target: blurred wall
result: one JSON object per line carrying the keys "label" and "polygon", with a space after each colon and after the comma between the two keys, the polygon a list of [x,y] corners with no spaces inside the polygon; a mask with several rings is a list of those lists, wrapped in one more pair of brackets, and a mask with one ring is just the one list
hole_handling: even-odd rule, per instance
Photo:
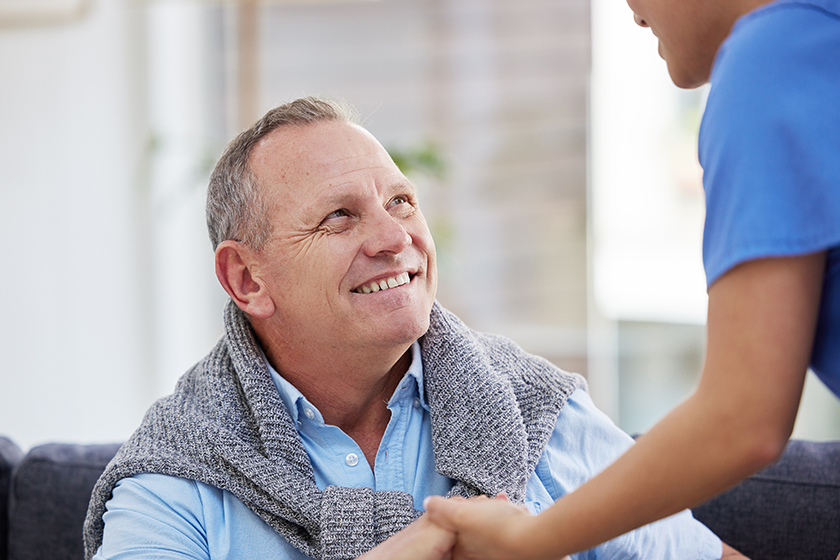
{"label": "blurred wall", "polygon": [[2,305],[0,315],[0,430],[25,446],[49,439],[78,441],[123,438],[138,421],[149,396],[149,268],[144,189],[146,129],[142,18],[137,3],[109,1],[79,17],[45,25],[0,26],[0,239]]}
{"label": "blurred wall", "polygon": [[[184,370],[204,355],[220,334],[224,295],[217,286],[203,222],[203,202],[207,173],[224,145],[241,127],[242,63],[241,11],[234,2],[99,0],[79,18],[43,26],[0,26],[0,225],[4,234],[0,352],[0,430],[26,447],[46,441],[120,441],[129,435],[152,400],[170,391]],[[258,9],[253,41],[258,112],[305,93],[344,98],[358,108],[367,127],[390,149],[411,152],[431,144],[445,165],[443,174],[413,174],[441,254],[439,299],[474,327],[504,333],[567,369],[586,373],[587,273],[586,246],[586,113],[589,64],[589,0],[352,0],[337,2],[267,4]]]}
{"label": "blurred wall", "polygon": [[[665,68],[648,44],[635,60],[603,75],[605,52],[623,54],[630,42],[603,30],[604,8],[641,38],[624,3],[594,1],[596,66],[590,95],[590,0],[329,0],[268,3],[248,13],[235,3],[198,0],[91,0],[87,11],[12,27],[0,14],[0,220],[3,301],[0,313],[0,430],[25,447],[48,441],[119,441],[127,438],[154,399],[171,391],[178,377],[208,351],[222,333],[221,314],[226,298],[216,281],[202,214],[207,175],[226,142],[257,115],[281,102],[309,93],[345,99],[358,108],[366,125],[392,152],[416,153],[429,147],[445,165],[442,173],[411,173],[438,246],[440,269],[439,299],[477,329],[500,332],[564,368],[588,374],[594,401],[627,429],[641,432],[692,389],[703,348],[702,326],[633,322],[670,319],[611,316],[593,303],[591,267],[594,242],[587,242],[588,146],[612,142],[619,152],[639,141],[639,124],[617,132],[618,117],[639,113],[628,88],[639,80],[639,67]],[[636,213],[643,191],[626,183],[631,171],[644,186],[658,165],[641,170],[613,155],[599,158],[620,195],[605,197],[616,213],[650,225]],[[809,380],[797,436],[835,438],[840,404]],[[608,276],[620,281],[670,279],[646,261],[633,256],[630,269]],[[605,117],[602,95],[631,105]],[[631,308],[656,309],[650,301],[629,290]],[[77,0],[31,0],[34,6],[71,5]],[[589,143],[590,98],[594,123],[605,126]],[[700,254],[690,249],[680,253],[696,266]],[[654,290],[653,296],[671,306],[673,300]],[[244,80],[243,65],[257,70]],[[688,282],[671,281],[697,293]],[[627,228],[616,231],[624,242]]]}

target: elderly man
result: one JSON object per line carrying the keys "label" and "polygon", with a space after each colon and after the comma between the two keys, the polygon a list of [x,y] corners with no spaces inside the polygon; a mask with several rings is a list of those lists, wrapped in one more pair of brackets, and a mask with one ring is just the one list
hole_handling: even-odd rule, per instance
{"label": "elderly man", "polygon": [[[403,176],[381,145],[356,123],[346,106],[308,97],[276,108],[230,144],[212,175],[208,196],[208,223],[216,254],[216,275],[231,299],[225,314],[225,334],[213,351],[180,379],[174,394],[157,402],[96,484],[85,528],[86,558],[377,558],[447,559],[455,538],[422,515],[424,498],[431,495],[466,496],[503,494],[536,513],[589,478],[632,443],[595,409],[579,376],[566,373],[501,337],[474,332],[435,302],[436,278],[435,248],[411,182]],[[686,511],[580,556],[627,558],[720,558],[721,542]]]}

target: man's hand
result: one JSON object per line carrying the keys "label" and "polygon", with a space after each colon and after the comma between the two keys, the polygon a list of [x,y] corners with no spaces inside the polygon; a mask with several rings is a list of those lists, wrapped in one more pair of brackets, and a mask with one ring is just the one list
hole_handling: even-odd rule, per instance
{"label": "man's hand", "polygon": [[428,514],[424,514],[405,528],[356,560],[452,560],[451,552],[456,538],[454,532],[443,528],[431,521]]}
{"label": "man's hand", "polygon": [[457,532],[458,540],[453,550],[453,560],[516,560],[542,558],[537,554],[532,554],[530,549],[534,542],[528,535],[528,530],[532,528],[537,518],[531,514],[524,507],[511,504],[502,493],[495,499],[482,496],[467,500],[459,497],[447,499],[432,497],[426,503],[427,513],[434,522],[445,528]]}

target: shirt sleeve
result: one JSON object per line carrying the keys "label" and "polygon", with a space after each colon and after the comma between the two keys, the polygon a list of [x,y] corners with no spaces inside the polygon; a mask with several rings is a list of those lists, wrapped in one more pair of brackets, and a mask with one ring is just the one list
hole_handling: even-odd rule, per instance
{"label": "shirt sleeve", "polygon": [[[553,433],[536,469],[535,477],[528,489],[528,506],[537,512],[562,496],[572,491],[600,472],[633,445],[633,439],[621,430],[602,412],[596,407],[584,389],[577,389],[560,413]],[[706,527],[694,519],[690,511],[686,510],[612,540],[591,550],[573,556],[574,560],[623,559],[667,560],[675,558],[705,560],[718,560],[722,554],[721,540]],[[546,500],[550,503],[533,506],[534,501]]]}
{"label": "shirt sleeve", "polygon": [[296,549],[232,494],[200,482],[158,474],[139,474],[119,482],[106,506],[103,542],[94,559],[204,560],[227,558],[271,558],[279,560],[306,560],[306,556]]}
{"label": "shirt sleeve", "polygon": [[137,475],[130,478],[122,479],[113,490],[112,498],[106,503],[106,512],[103,516],[105,526],[102,545],[94,558],[98,560],[109,559],[145,558],[155,560],[180,560],[184,559],[209,560],[210,556],[204,524],[200,514],[202,507],[198,490],[194,481],[159,475]]}

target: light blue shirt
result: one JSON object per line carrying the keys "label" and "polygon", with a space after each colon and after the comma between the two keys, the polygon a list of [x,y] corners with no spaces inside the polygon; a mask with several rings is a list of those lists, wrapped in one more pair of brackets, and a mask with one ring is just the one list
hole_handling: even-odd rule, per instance
{"label": "light blue shirt", "polygon": [[[104,542],[95,558],[119,560],[129,558],[172,560],[178,559],[267,558],[286,560],[301,560],[307,558],[230,493],[199,482],[162,475],[140,474],[119,482],[106,506]],[[387,404],[392,413],[372,470],[358,445],[339,428],[325,424],[321,413],[296,389],[269,366],[272,378],[294,422],[313,465],[317,485],[322,489],[329,485],[403,491],[414,495],[415,507],[420,510],[425,496],[446,494],[454,481],[435,473],[429,409],[424,397],[422,367],[418,343],[412,347],[412,364]],[[559,414],[555,430],[526,488],[526,505],[532,513],[538,513],[600,471],[631,445],[633,441],[595,407],[585,390],[576,390]],[[720,540],[686,511],[608,542],[594,549],[574,556],[575,560],[611,558],[668,559],[719,559],[722,553]]]}

